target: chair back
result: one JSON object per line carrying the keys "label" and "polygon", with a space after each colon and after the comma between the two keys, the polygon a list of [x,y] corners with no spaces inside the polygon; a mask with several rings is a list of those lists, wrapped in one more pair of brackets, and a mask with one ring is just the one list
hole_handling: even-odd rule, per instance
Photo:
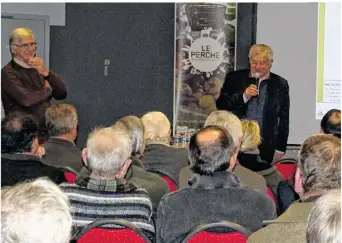
{"label": "chair back", "polygon": [[168,184],[170,192],[176,191],[178,187],[177,186],[177,185],[171,177],[166,173],[160,170],[150,169],[146,170],[149,171],[149,172],[157,174]]}
{"label": "chair back", "polygon": [[285,180],[289,180],[294,175],[295,171],[296,159],[292,158],[285,158],[278,161],[277,161],[273,164],[277,169],[284,179]]}
{"label": "chair back", "polygon": [[[89,224],[79,231],[76,236],[71,242],[72,243],[129,243],[133,242],[138,243],[152,243],[152,242],[143,231],[139,227],[132,223],[126,220],[122,219],[107,219],[105,220],[97,220]],[[113,229],[99,228],[100,226],[109,225],[113,224],[118,225],[125,228],[119,229]]]}
{"label": "chair back", "polygon": [[[182,243],[220,243],[225,242],[230,243],[228,242],[235,243],[246,243],[248,238],[251,233],[250,231],[242,226],[232,222],[228,221],[220,221],[220,222],[205,224],[199,226],[192,230],[181,242]],[[216,228],[224,228],[232,232],[222,233],[208,232],[208,230]]]}
{"label": "chair back", "polygon": [[64,172],[64,176],[68,183],[73,184],[75,183],[77,178],[76,174],[75,174],[71,172]]}

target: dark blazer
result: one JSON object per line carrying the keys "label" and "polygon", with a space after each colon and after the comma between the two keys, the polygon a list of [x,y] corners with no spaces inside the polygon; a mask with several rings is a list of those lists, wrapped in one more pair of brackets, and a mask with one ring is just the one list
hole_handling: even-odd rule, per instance
{"label": "dark blazer", "polygon": [[257,173],[265,178],[267,186],[271,188],[275,194],[277,191],[278,185],[283,179],[280,173],[278,172],[276,167],[268,163],[261,160],[259,156],[259,154],[254,154],[246,152],[246,153],[240,151],[238,158],[239,163],[244,167]]}
{"label": "dark blazer", "polygon": [[188,165],[188,154],[187,149],[175,148],[166,145],[160,144],[150,144],[146,146],[146,148],[142,160],[144,167],[148,170],[157,170],[162,172],[169,176],[178,186],[179,177],[179,173],[182,168]]}
{"label": "dark blazer", "polygon": [[56,138],[51,138],[42,145],[45,149],[45,155],[42,159],[42,162],[49,165],[56,166],[69,167],[77,172],[80,172],[83,166],[82,156],[81,153],[82,153],[80,148],[76,147],[76,145],[72,142]]}
{"label": "dark blazer", "polygon": [[64,174],[61,170],[48,165],[42,163],[39,157],[31,155],[19,154],[1,154],[1,186],[11,186],[23,181],[35,179],[42,177],[47,177],[57,184],[59,184],[66,181]]}
{"label": "dark blazer", "polygon": [[[269,79],[262,81],[267,83],[266,97],[263,114],[263,134],[260,135],[263,137],[263,142],[260,147],[260,155],[263,160],[270,162],[273,160],[273,155],[275,150],[286,152],[287,141],[289,132],[289,114],[290,102],[288,81],[276,74],[271,72]],[[227,110],[232,112],[241,119],[245,118],[248,104],[243,102],[243,94],[245,90],[253,81],[249,78],[250,69],[245,69],[243,70],[235,71],[228,74],[227,75],[219,97],[216,102],[217,109],[222,110]]]}

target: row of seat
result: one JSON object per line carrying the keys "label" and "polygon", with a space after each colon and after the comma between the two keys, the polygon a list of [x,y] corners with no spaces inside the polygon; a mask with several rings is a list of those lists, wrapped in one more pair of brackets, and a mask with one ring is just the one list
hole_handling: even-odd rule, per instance
{"label": "row of seat", "polygon": [[[146,242],[148,243],[153,242],[144,233],[140,228],[128,221],[123,219],[109,219],[105,220],[99,220],[95,221],[83,228],[71,242],[76,243],[104,243],[117,242],[126,243],[131,242],[142,243]],[[222,221],[201,225],[192,230],[182,241],[182,243],[211,243],[226,242],[245,243],[248,237],[251,233],[249,230],[235,223],[227,221]],[[274,165],[282,175],[284,179],[290,179],[294,175],[296,159],[292,158],[285,158],[274,163]],[[160,175],[168,184],[171,192],[177,190],[177,184],[168,176],[160,171],[150,171]],[[65,175],[69,183],[74,183],[76,179],[76,175],[74,173],[66,171]],[[229,229],[230,233],[219,233],[209,232],[209,230],[216,227]],[[105,229],[99,227],[107,224],[114,224],[122,226],[124,229]],[[275,197],[272,191],[268,188],[267,193],[274,202],[277,203]]]}

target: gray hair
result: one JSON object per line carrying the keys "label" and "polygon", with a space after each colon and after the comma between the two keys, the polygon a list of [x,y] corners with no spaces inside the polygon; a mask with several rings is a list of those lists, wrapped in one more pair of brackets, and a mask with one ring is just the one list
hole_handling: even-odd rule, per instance
{"label": "gray hair", "polygon": [[341,140],[332,135],[322,134],[317,134],[306,139],[302,145],[298,155],[297,167],[301,169],[302,184],[304,193],[315,193],[337,188],[340,188],[341,184]]}
{"label": "gray hair", "polygon": [[103,128],[96,129],[90,133],[87,142],[87,162],[90,172],[94,175],[105,178],[112,178],[122,167],[126,161],[130,156],[131,148],[130,139],[128,135],[123,131],[118,130],[111,127]]}
{"label": "gray hair", "polygon": [[125,132],[129,135],[131,144],[131,156],[134,157],[140,158],[142,155],[144,151],[145,147],[145,129],[143,124],[140,118],[136,116],[125,116],[117,121],[113,126],[113,128],[116,128],[121,130]]}
{"label": "gray hair", "polygon": [[34,37],[34,34],[32,30],[28,28],[24,27],[19,27],[21,28],[17,28],[12,31],[9,37],[9,46],[11,46],[15,40],[21,40],[23,36],[24,37]]}
{"label": "gray hair", "polygon": [[161,142],[164,143],[170,143],[170,122],[166,116],[161,112],[155,111],[151,112],[149,112],[144,115],[141,119],[145,127],[147,136],[147,143]]}
{"label": "gray hair", "polygon": [[269,62],[269,63],[273,63],[273,52],[270,46],[263,44],[254,44],[250,49],[249,51],[249,55],[248,56],[250,60],[253,56],[258,56],[258,55],[266,57]]}
{"label": "gray hair", "polygon": [[67,196],[63,193],[59,187],[47,178],[40,178],[31,182],[15,184],[15,186],[3,188],[1,192],[1,242],[8,243],[64,243],[69,242],[71,232],[72,222]]}
{"label": "gray hair", "polygon": [[73,129],[77,127],[78,121],[78,117],[76,109],[73,105],[69,104],[57,104],[51,106],[47,108],[45,113],[46,125],[48,127],[50,135],[53,136],[59,136],[64,135],[68,133]]}
{"label": "gray hair", "polygon": [[341,243],[341,189],[335,189],[328,192],[317,200],[309,215],[307,228],[306,235],[307,243]]}
{"label": "gray hair", "polygon": [[204,127],[211,125],[214,125],[219,126],[227,131],[232,137],[236,148],[240,148],[240,145],[242,137],[242,125],[240,120],[237,116],[230,112],[222,110],[217,110],[219,111],[213,111],[207,118],[204,124]]}

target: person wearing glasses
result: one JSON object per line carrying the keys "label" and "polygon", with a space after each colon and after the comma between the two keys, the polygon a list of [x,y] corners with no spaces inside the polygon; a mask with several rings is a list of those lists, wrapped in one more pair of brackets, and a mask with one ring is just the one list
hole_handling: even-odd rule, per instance
{"label": "person wearing glasses", "polygon": [[220,95],[216,102],[217,109],[231,111],[241,119],[252,120],[257,121],[261,131],[262,142],[259,147],[261,159],[270,163],[281,159],[285,153],[286,149],[289,131],[289,116],[290,102],[288,81],[276,74],[270,71],[273,61],[273,52],[270,46],[262,44],[255,44],[250,48],[249,55],[249,61],[250,65],[249,69],[235,71],[227,74],[224,85],[221,90]]}
{"label": "person wearing glasses", "polygon": [[5,115],[17,111],[27,113],[32,115],[39,121],[39,143],[41,144],[49,138],[48,130],[45,124],[45,109],[50,106],[50,101],[52,97],[58,100],[66,99],[67,93],[66,86],[62,78],[56,73],[45,66],[43,59],[36,57],[37,44],[34,38],[34,34],[31,29],[22,27],[13,30],[9,37],[9,49],[13,59],[1,69],[1,97]]}

